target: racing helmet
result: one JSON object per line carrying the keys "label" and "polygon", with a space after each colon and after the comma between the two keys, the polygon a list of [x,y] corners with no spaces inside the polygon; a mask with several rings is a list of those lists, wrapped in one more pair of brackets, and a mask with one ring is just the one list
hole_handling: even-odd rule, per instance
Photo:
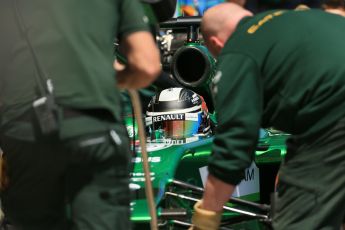
{"label": "racing helmet", "polygon": [[179,87],[169,88],[162,91],[153,96],[147,108],[145,122],[146,120],[146,129],[148,141],[157,141],[171,139],[187,139],[191,140],[191,138],[198,137],[207,136],[211,134],[211,122],[209,118],[208,110],[203,98],[191,90]]}

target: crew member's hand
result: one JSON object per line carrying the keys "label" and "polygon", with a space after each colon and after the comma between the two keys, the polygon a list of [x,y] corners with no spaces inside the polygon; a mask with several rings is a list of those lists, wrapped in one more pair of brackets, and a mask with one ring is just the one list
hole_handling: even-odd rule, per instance
{"label": "crew member's hand", "polygon": [[193,226],[188,229],[190,230],[217,230],[220,224],[222,212],[218,212],[207,210],[202,208],[202,200],[197,202],[194,206],[194,211],[195,211],[192,218],[192,222]]}

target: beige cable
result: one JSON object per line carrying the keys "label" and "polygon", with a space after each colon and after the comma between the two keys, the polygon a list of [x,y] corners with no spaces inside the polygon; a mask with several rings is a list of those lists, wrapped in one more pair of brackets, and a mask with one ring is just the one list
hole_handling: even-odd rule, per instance
{"label": "beige cable", "polygon": [[158,230],[157,216],[156,211],[155,202],[153,192],[152,184],[150,175],[150,170],[149,166],[147,150],[146,145],[146,136],[144,130],[143,119],[142,121],[141,105],[138,93],[136,90],[128,90],[132,103],[134,109],[134,113],[136,121],[138,125],[139,140],[141,149],[141,153],[143,165],[145,181],[145,192],[146,194],[149,211],[151,218],[150,222],[151,228],[151,230]]}

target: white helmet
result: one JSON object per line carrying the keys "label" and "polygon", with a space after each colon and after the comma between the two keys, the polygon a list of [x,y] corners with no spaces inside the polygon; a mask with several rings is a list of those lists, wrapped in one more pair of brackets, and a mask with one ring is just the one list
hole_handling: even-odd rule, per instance
{"label": "white helmet", "polygon": [[172,88],[166,89],[153,96],[148,106],[146,114],[146,129],[149,140],[174,139],[182,139],[211,135],[211,126],[207,107],[202,97],[189,89],[177,87],[179,88]]}

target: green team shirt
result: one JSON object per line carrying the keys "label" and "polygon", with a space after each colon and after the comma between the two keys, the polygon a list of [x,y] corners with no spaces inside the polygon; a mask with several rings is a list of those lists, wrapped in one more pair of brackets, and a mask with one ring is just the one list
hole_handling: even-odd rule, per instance
{"label": "green team shirt", "polygon": [[[77,0],[72,1],[68,0],[17,0],[19,10],[21,14],[30,40],[44,72],[53,81],[56,99],[59,104],[65,107],[80,109],[104,109],[110,111],[118,121],[121,113],[120,104],[120,96],[116,86],[116,79],[113,64],[114,41],[116,37],[120,38],[136,31],[149,31],[146,18],[140,4],[137,0],[91,0],[87,1]],[[0,48],[0,100],[2,123],[4,124],[14,119],[29,109],[35,99],[39,97],[37,90],[36,69],[27,43],[18,27],[12,0],[2,0],[0,4],[0,31],[1,35]]]}
{"label": "green team shirt", "polygon": [[226,43],[219,57],[218,64],[218,71],[215,78],[215,100],[218,122],[212,155],[209,162],[209,170],[211,174],[224,181],[231,184],[238,184],[242,178],[244,169],[249,166],[253,158],[258,136],[259,126],[266,127],[272,126],[278,129],[294,135],[302,143],[310,143],[321,133],[329,128],[345,115],[345,18],[317,10],[307,11],[272,11],[245,18],[241,21],[235,32]]}

